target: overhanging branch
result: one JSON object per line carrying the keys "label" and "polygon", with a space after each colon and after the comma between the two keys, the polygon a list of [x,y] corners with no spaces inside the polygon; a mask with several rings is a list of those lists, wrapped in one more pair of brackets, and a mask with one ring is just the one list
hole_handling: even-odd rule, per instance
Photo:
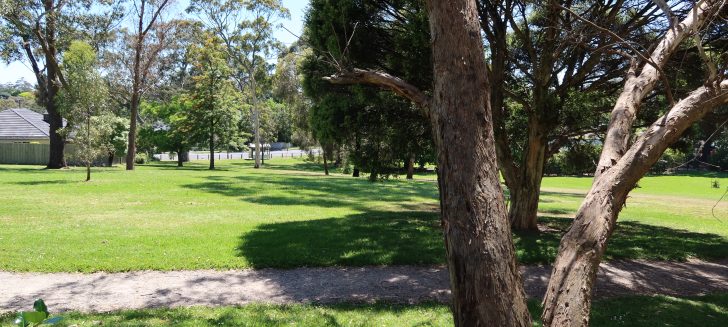
{"label": "overhanging branch", "polygon": [[323,79],[333,84],[345,85],[360,84],[364,84],[376,86],[389,90],[411,101],[422,109],[424,115],[429,117],[430,105],[430,98],[418,88],[399,78],[383,72],[359,69],[356,68],[350,71],[343,71],[334,75],[325,77]]}

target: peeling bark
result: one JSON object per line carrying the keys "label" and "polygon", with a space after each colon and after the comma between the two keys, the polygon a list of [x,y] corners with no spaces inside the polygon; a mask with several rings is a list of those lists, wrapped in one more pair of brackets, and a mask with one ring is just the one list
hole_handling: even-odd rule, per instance
{"label": "peeling bark", "polygon": [[593,286],[595,282],[598,267],[627,196],[639,180],[660,157],[670,144],[674,143],[692,124],[720,105],[728,103],[728,79],[713,87],[701,87],[679,102],[665,115],[654,122],[648,130],[643,133],[620,159],[609,169],[596,178],[592,187],[578,211],[574,222],[562,239],[544,301],[544,310],[542,319],[545,326],[588,326]]}
{"label": "peeling bark", "polygon": [[[475,0],[444,1],[428,0],[427,4],[433,45],[434,83],[432,124],[438,151],[438,170],[440,183],[441,213],[453,300],[454,323],[459,326],[527,326],[531,325],[516,259],[498,174],[489,99],[489,90],[480,31],[479,20]],[[473,151],[461,151],[466,143]]]}
{"label": "peeling bark", "polygon": [[658,44],[650,57],[651,64],[644,63],[641,72],[637,73],[636,62],[629,71],[625,81],[624,87],[611,113],[603,149],[594,175],[597,177],[615,164],[627,150],[629,140],[631,136],[631,128],[636,118],[641,102],[649,93],[653,91],[657,83],[661,78],[660,69],[664,67],[670,57],[682,41],[701,28],[717,11],[723,1],[713,0],[702,0],[695,5],[684,20],[671,28]]}

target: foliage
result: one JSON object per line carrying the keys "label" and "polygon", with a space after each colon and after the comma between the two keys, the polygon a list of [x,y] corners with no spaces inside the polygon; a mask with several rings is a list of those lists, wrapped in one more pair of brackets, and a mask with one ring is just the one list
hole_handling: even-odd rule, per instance
{"label": "foliage", "polygon": [[[421,1],[403,1],[394,3],[383,1],[368,3],[346,0],[320,0],[312,2],[306,17],[306,39],[311,49],[302,65],[304,91],[313,102],[309,114],[309,124],[313,135],[321,144],[335,145],[347,154],[347,161],[373,176],[386,175],[393,172],[413,155],[422,163],[433,162],[434,152],[429,123],[412,104],[385,91],[365,86],[336,86],[323,81],[322,77],[336,73],[338,69],[348,69],[354,67],[380,67],[405,79],[424,90],[430,89],[432,77],[430,55],[429,27]],[[387,17],[392,11],[398,13],[393,17]]]}
{"label": "foliage", "polygon": [[149,156],[145,153],[137,153],[135,154],[134,163],[137,164],[146,164],[149,160]]}
{"label": "foliage", "polygon": [[89,167],[102,155],[115,151],[114,146],[111,142],[113,131],[113,119],[103,117],[109,114],[106,106],[107,90],[100,75],[96,70],[96,55],[92,48],[89,44],[78,41],[74,41],[64,55],[63,60],[63,69],[68,84],[61,91],[57,100],[64,116],[68,118],[68,124],[64,129],[65,134],[73,138],[76,148],[74,155],[80,162]]}
{"label": "foliage", "polygon": [[230,148],[237,149],[242,147],[242,135],[239,129],[240,114],[239,105],[240,98],[229,79],[230,72],[221,40],[214,36],[208,36],[204,44],[192,47],[191,54],[195,59],[192,74],[193,86],[189,96],[191,104],[184,118],[185,128],[196,142],[209,146],[210,151],[221,148]]}
{"label": "foliage", "polygon": [[[17,60],[24,60],[32,65],[40,64],[52,57],[52,62],[45,62],[46,66],[59,66],[55,52],[48,58],[44,52],[50,44],[60,55],[70,47],[74,40],[85,40],[96,49],[102,49],[109,45],[114,38],[113,25],[122,18],[124,10],[118,1],[106,1],[88,0],[67,2],[60,5],[55,1],[48,2],[57,10],[52,13],[46,12],[43,1],[3,0],[0,5],[0,36],[4,40],[0,44],[0,59],[9,62]],[[46,99],[46,90],[44,85],[47,79],[46,73],[40,67],[36,73],[40,102],[55,101],[54,99]],[[47,31],[46,25],[49,14],[53,16],[57,34],[49,35],[42,33],[34,33],[34,31]]]}
{"label": "foliage", "polygon": [[284,111],[289,118],[290,116],[290,122],[283,117],[278,120],[281,124],[285,124],[286,129],[290,128],[289,141],[304,149],[308,149],[316,145],[309,122],[309,116],[311,101],[303,94],[303,76],[301,70],[301,66],[305,57],[309,55],[311,51],[304,42],[299,41],[291,45],[291,46],[279,56],[272,82],[273,92],[273,96],[276,101],[284,104],[286,107]]}
{"label": "foliage", "polygon": [[259,102],[258,97],[265,98],[265,94],[270,94],[270,85],[269,81],[270,69],[266,61],[283,46],[273,37],[273,30],[276,19],[285,18],[291,16],[280,0],[192,0],[187,11],[197,13],[204,17],[204,22],[217,37],[222,41],[231,70],[230,74],[233,79],[239,92],[249,94],[252,116],[251,124],[255,143],[266,139],[260,134],[266,132],[261,129],[263,109]]}
{"label": "foliage", "polygon": [[561,175],[580,176],[592,174],[596,168],[596,164],[599,158],[601,151],[601,146],[598,140],[588,138],[584,139],[571,141],[556,154],[550,158],[545,167],[545,174],[550,175]]}
{"label": "foliage", "polygon": [[42,299],[37,299],[33,305],[34,311],[27,311],[19,312],[16,317],[15,324],[21,327],[41,325],[53,325],[61,321],[61,317],[48,318],[50,315],[46,305]]}
{"label": "foliage", "polygon": [[194,123],[190,122],[187,115],[193,110],[193,102],[187,95],[182,95],[172,98],[169,102],[163,103],[142,103],[141,110],[142,114],[152,122],[145,125],[140,131],[140,148],[155,152],[174,152],[180,155],[185,152],[189,151],[194,144],[194,139],[190,136],[194,134]]}

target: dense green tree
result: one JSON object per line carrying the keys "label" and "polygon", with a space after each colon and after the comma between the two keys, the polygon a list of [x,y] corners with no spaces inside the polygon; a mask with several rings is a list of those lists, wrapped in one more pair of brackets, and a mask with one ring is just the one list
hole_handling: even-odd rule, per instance
{"label": "dense green tree", "polygon": [[236,82],[239,92],[249,95],[252,114],[254,141],[256,145],[255,168],[259,168],[261,163],[261,132],[260,128],[261,118],[261,108],[259,104],[263,84],[259,80],[269,78],[269,74],[267,61],[282,47],[273,35],[274,25],[277,19],[289,17],[288,11],[282,4],[280,0],[195,0],[190,3],[188,11],[200,14],[204,22],[224,43],[228,59],[232,68],[231,74]]}
{"label": "dense green tree", "polygon": [[172,99],[168,102],[160,103],[143,103],[141,107],[141,113],[149,120],[148,124],[144,125],[140,131],[140,141],[145,147],[154,149],[155,151],[176,153],[178,167],[182,167],[187,153],[194,144],[193,132],[192,128],[198,127],[191,123],[187,115],[193,111],[194,103],[185,95],[181,95]]}
{"label": "dense green tree", "polygon": [[116,1],[96,1],[92,0],[72,1],[44,0],[1,0],[0,5],[0,56],[7,62],[22,60],[30,66],[36,78],[39,102],[43,104],[48,114],[50,129],[50,150],[48,168],[60,168],[65,166],[64,151],[65,140],[58,131],[64,126],[56,97],[61,88],[68,84],[60,67],[62,53],[67,49],[72,40],[86,40],[96,49],[100,49],[108,42],[116,23],[123,16],[123,11]]}
{"label": "dense green tree", "polygon": [[100,156],[108,154],[110,150],[107,143],[107,136],[111,134],[112,127],[100,117],[110,114],[106,106],[107,100],[107,91],[104,83],[96,67],[97,62],[95,52],[89,44],[75,40],[64,54],[61,68],[66,79],[66,85],[61,90],[57,98],[61,111],[68,121],[68,126],[64,127],[66,135],[72,136],[76,151],[74,155],[87,169],[86,181],[91,180],[91,166]]}
{"label": "dense green tree", "polygon": [[304,89],[313,102],[309,114],[313,135],[323,145],[336,145],[347,153],[356,175],[359,169],[369,172],[372,179],[392,173],[402,162],[407,166],[410,178],[415,161],[433,161],[434,149],[428,123],[417,106],[389,94],[375,87],[334,85],[322,79],[341,69],[350,69],[354,67],[370,67],[403,77],[426,92],[432,86],[432,75],[429,34],[426,15],[422,1],[406,1],[392,2],[384,1],[362,2],[343,0],[313,0],[307,14],[305,39],[311,51],[302,66],[304,75]]}
{"label": "dense green tree", "polygon": [[286,112],[290,117],[290,122],[280,121],[290,126],[290,141],[304,149],[308,149],[316,145],[309,122],[309,114],[311,105],[311,101],[304,95],[303,88],[303,78],[301,67],[306,56],[310,54],[311,50],[307,47],[305,43],[299,40],[293,44],[280,55],[277,62],[275,72],[272,81],[272,96],[278,102],[283,103],[286,107]]}
{"label": "dense green tree", "polygon": [[191,52],[193,59],[194,67],[192,71],[193,88],[190,94],[191,107],[187,112],[185,120],[189,131],[196,141],[207,145],[210,153],[210,160],[209,169],[215,169],[214,160],[215,150],[220,148],[239,147],[242,142],[239,126],[240,117],[239,102],[239,96],[230,80],[230,70],[228,66],[224,46],[217,37],[212,35],[207,37],[204,43],[194,47]]}

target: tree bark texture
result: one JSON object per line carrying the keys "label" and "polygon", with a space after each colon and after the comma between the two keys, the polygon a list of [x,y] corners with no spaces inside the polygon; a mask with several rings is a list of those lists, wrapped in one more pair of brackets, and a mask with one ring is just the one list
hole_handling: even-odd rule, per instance
{"label": "tree bark texture", "polygon": [[512,228],[518,230],[538,230],[537,217],[541,183],[546,159],[547,137],[547,132],[544,128],[544,124],[536,117],[529,117],[529,124],[527,146],[521,165],[515,179],[515,186],[509,187],[510,195],[510,199],[509,218]]}
{"label": "tree bark texture", "polygon": [[126,160],[126,170],[134,170],[135,166],[136,147],[137,127],[138,113],[141,94],[141,57],[144,44],[143,24],[144,2],[142,2],[142,5],[139,18],[137,36],[135,42],[132,78],[132,90],[130,108],[130,126],[128,136],[128,144]]}
{"label": "tree bark texture", "polygon": [[679,102],[665,115],[653,123],[649,129],[642,134],[622,157],[610,168],[597,177],[577,213],[575,221],[562,239],[544,301],[543,322],[545,326],[588,326],[593,287],[598,267],[616,223],[618,215],[624,204],[629,193],[649,169],[661,156],[667,147],[678,139],[686,129],[716,107],[728,103],[728,79],[715,87],[701,87]]}
{"label": "tree bark texture", "polygon": [[[489,90],[480,31],[479,19],[475,1],[469,0],[446,1],[428,0],[427,4],[433,48],[433,60],[435,76],[432,104],[432,121],[437,149],[442,221],[453,300],[453,314],[456,326],[530,326],[531,322],[519,273],[497,167],[489,100]],[[462,151],[463,147],[469,147],[473,151]]]}
{"label": "tree bark texture", "polygon": [[628,73],[623,89],[611,113],[606,136],[595,174],[595,178],[614,165],[627,150],[631,134],[631,128],[636,118],[641,102],[655,87],[657,82],[661,80],[660,71],[657,67],[664,67],[671,56],[683,40],[702,27],[716,12],[722,1],[716,0],[701,0],[692,8],[685,19],[670,28],[668,32],[661,40],[650,56],[651,64],[645,62],[641,72],[637,73],[636,62]]}
{"label": "tree bark texture", "polygon": [[407,168],[406,166],[407,172],[406,179],[411,180],[413,179],[414,169],[415,159],[414,155],[411,155],[408,159],[407,164]]}

